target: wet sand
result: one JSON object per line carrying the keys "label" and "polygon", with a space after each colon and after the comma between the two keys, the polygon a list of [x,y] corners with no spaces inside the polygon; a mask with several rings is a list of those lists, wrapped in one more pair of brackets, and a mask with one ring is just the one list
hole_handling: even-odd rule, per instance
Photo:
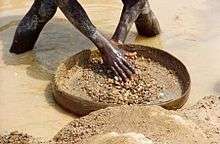
{"label": "wet sand", "polygon": [[[36,49],[21,55],[13,55],[8,52],[17,23],[29,8],[32,2],[28,0],[2,0],[0,3],[0,99],[0,134],[12,130],[22,131],[34,136],[40,136],[49,139],[61,128],[76,117],[70,113],[66,112],[54,102],[49,84],[53,73],[60,61],[77,52],[83,49],[93,48],[95,46],[90,42],[76,30],[66,21],[59,10],[56,15],[50,23],[44,29],[36,45]],[[220,50],[218,44],[220,40],[220,2],[216,0],[209,1],[207,0],[185,0],[185,1],[171,0],[167,1],[155,0],[151,2],[152,7],[160,22],[162,33],[161,35],[153,38],[138,37],[135,28],[133,28],[126,42],[158,47],[170,52],[179,58],[188,67],[192,80],[192,89],[190,97],[186,107],[196,103],[202,96],[220,94],[220,69],[219,65],[220,57],[219,58]],[[80,0],[94,23],[105,35],[111,36],[118,22],[122,3],[118,0],[106,1],[102,0],[98,1],[92,0],[88,1],[84,0]]]}

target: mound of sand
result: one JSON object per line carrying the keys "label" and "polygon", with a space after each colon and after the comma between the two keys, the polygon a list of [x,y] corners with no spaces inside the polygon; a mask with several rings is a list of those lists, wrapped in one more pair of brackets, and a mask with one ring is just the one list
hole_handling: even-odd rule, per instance
{"label": "mound of sand", "polygon": [[54,137],[54,141],[62,143],[65,142],[70,142],[80,144],[84,144],[88,143],[91,136],[104,134],[112,132],[121,133],[125,133],[134,132],[142,134],[151,140],[155,143],[207,143],[207,139],[206,136],[200,128],[193,122],[176,114],[176,112],[166,110],[160,107],[156,106],[146,107],[148,106],[121,106],[119,107],[111,107],[94,112],[86,116],[79,119],[75,120],[70,123],[65,127]]}

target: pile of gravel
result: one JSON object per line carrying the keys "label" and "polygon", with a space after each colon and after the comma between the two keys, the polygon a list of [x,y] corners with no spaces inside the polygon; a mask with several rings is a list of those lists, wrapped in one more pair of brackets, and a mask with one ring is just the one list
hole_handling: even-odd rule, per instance
{"label": "pile of gravel", "polygon": [[100,102],[114,104],[150,104],[167,101],[174,98],[174,96],[181,96],[181,87],[177,77],[176,76],[173,71],[169,70],[165,67],[161,66],[159,62],[152,61],[151,59],[147,59],[142,57],[131,60],[136,67],[137,74],[133,76],[131,80],[125,83],[121,82],[118,77],[115,77],[113,73],[105,67],[105,66],[101,61],[101,59],[95,58],[91,59],[89,63],[84,66],[76,66],[71,69],[67,71],[63,80],[63,87],[68,93],[73,94],[77,93],[85,94],[97,102]]}
{"label": "pile of gravel", "polygon": [[31,136],[27,134],[16,132],[18,131],[13,131],[15,132],[12,132],[9,134],[2,136],[0,136],[0,144],[38,144],[42,143],[35,139]]}

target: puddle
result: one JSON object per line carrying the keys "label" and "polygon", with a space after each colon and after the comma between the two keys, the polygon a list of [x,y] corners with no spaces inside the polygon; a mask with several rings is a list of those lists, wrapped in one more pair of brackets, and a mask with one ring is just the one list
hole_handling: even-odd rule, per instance
{"label": "puddle", "polygon": [[[1,94],[0,99],[0,134],[9,130],[17,130],[27,132],[34,136],[41,136],[49,139],[62,127],[76,117],[61,109],[53,100],[49,83],[59,62],[69,56],[83,49],[93,48],[95,46],[83,36],[66,21],[59,10],[55,17],[44,29],[33,51],[20,55],[13,55],[8,52],[17,23],[29,8],[33,0],[2,0],[0,4],[0,90]],[[153,38],[138,37],[134,26],[127,39],[126,42],[152,46],[164,49],[179,58],[188,67],[192,81],[192,87],[191,94],[186,106],[192,105],[204,96],[214,94],[220,94],[220,69],[219,65],[220,57],[220,50],[219,46],[220,36],[220,1],[216,0],[209,1],[207,0],[187,0],[183,1],[175,0],[164,1],[158,0],[151,1],[152,7],[160,22],[162,34]],[[98,1],[92,0],[88,1],[84,0],[80,0],[94,23],[105,35],[111,36],[118,22],[122,5],[120,0],[107,1],[103,0]]]}

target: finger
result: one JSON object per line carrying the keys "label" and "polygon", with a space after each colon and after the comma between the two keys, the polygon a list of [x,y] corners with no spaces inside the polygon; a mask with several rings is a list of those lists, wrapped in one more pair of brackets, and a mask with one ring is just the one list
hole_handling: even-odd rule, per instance
{"label": "finger", "polygon": [[119,74],[113,66],[111,66],[111,70],[112,70],[115,76],[119,76]]}
{"label": "finger", "polygon": [[111,66],[111,68],[114,74],[115,75],[113,79],[120,82],[122,81],[122,79],[119,74],[113,66]]}
{"label": "finger", "polygon": [[137,52],[125,52],[125,56],[130,57],[135,57],[137,54]]}
{"label": "finger", "polygon": [[121,78],[122,78],[123,82],[126,82],[127,81],[127,77],[125,73],[124,72],[116,62],[114,62],[114,67],[115,69],[118,73]]}
{"label": "finger", "polygon": [[118,61],[118,64],[119,66],[124,72],[128,78],[131,78],[132,74],[132,72],[122,63],[124,62]]}
{"label": "finger", "polygon": [[122,59],[123,64],[127,67],[128,67],[130,71],[134,74],[135,74],[135,70],[131,63],[124,59]]}

